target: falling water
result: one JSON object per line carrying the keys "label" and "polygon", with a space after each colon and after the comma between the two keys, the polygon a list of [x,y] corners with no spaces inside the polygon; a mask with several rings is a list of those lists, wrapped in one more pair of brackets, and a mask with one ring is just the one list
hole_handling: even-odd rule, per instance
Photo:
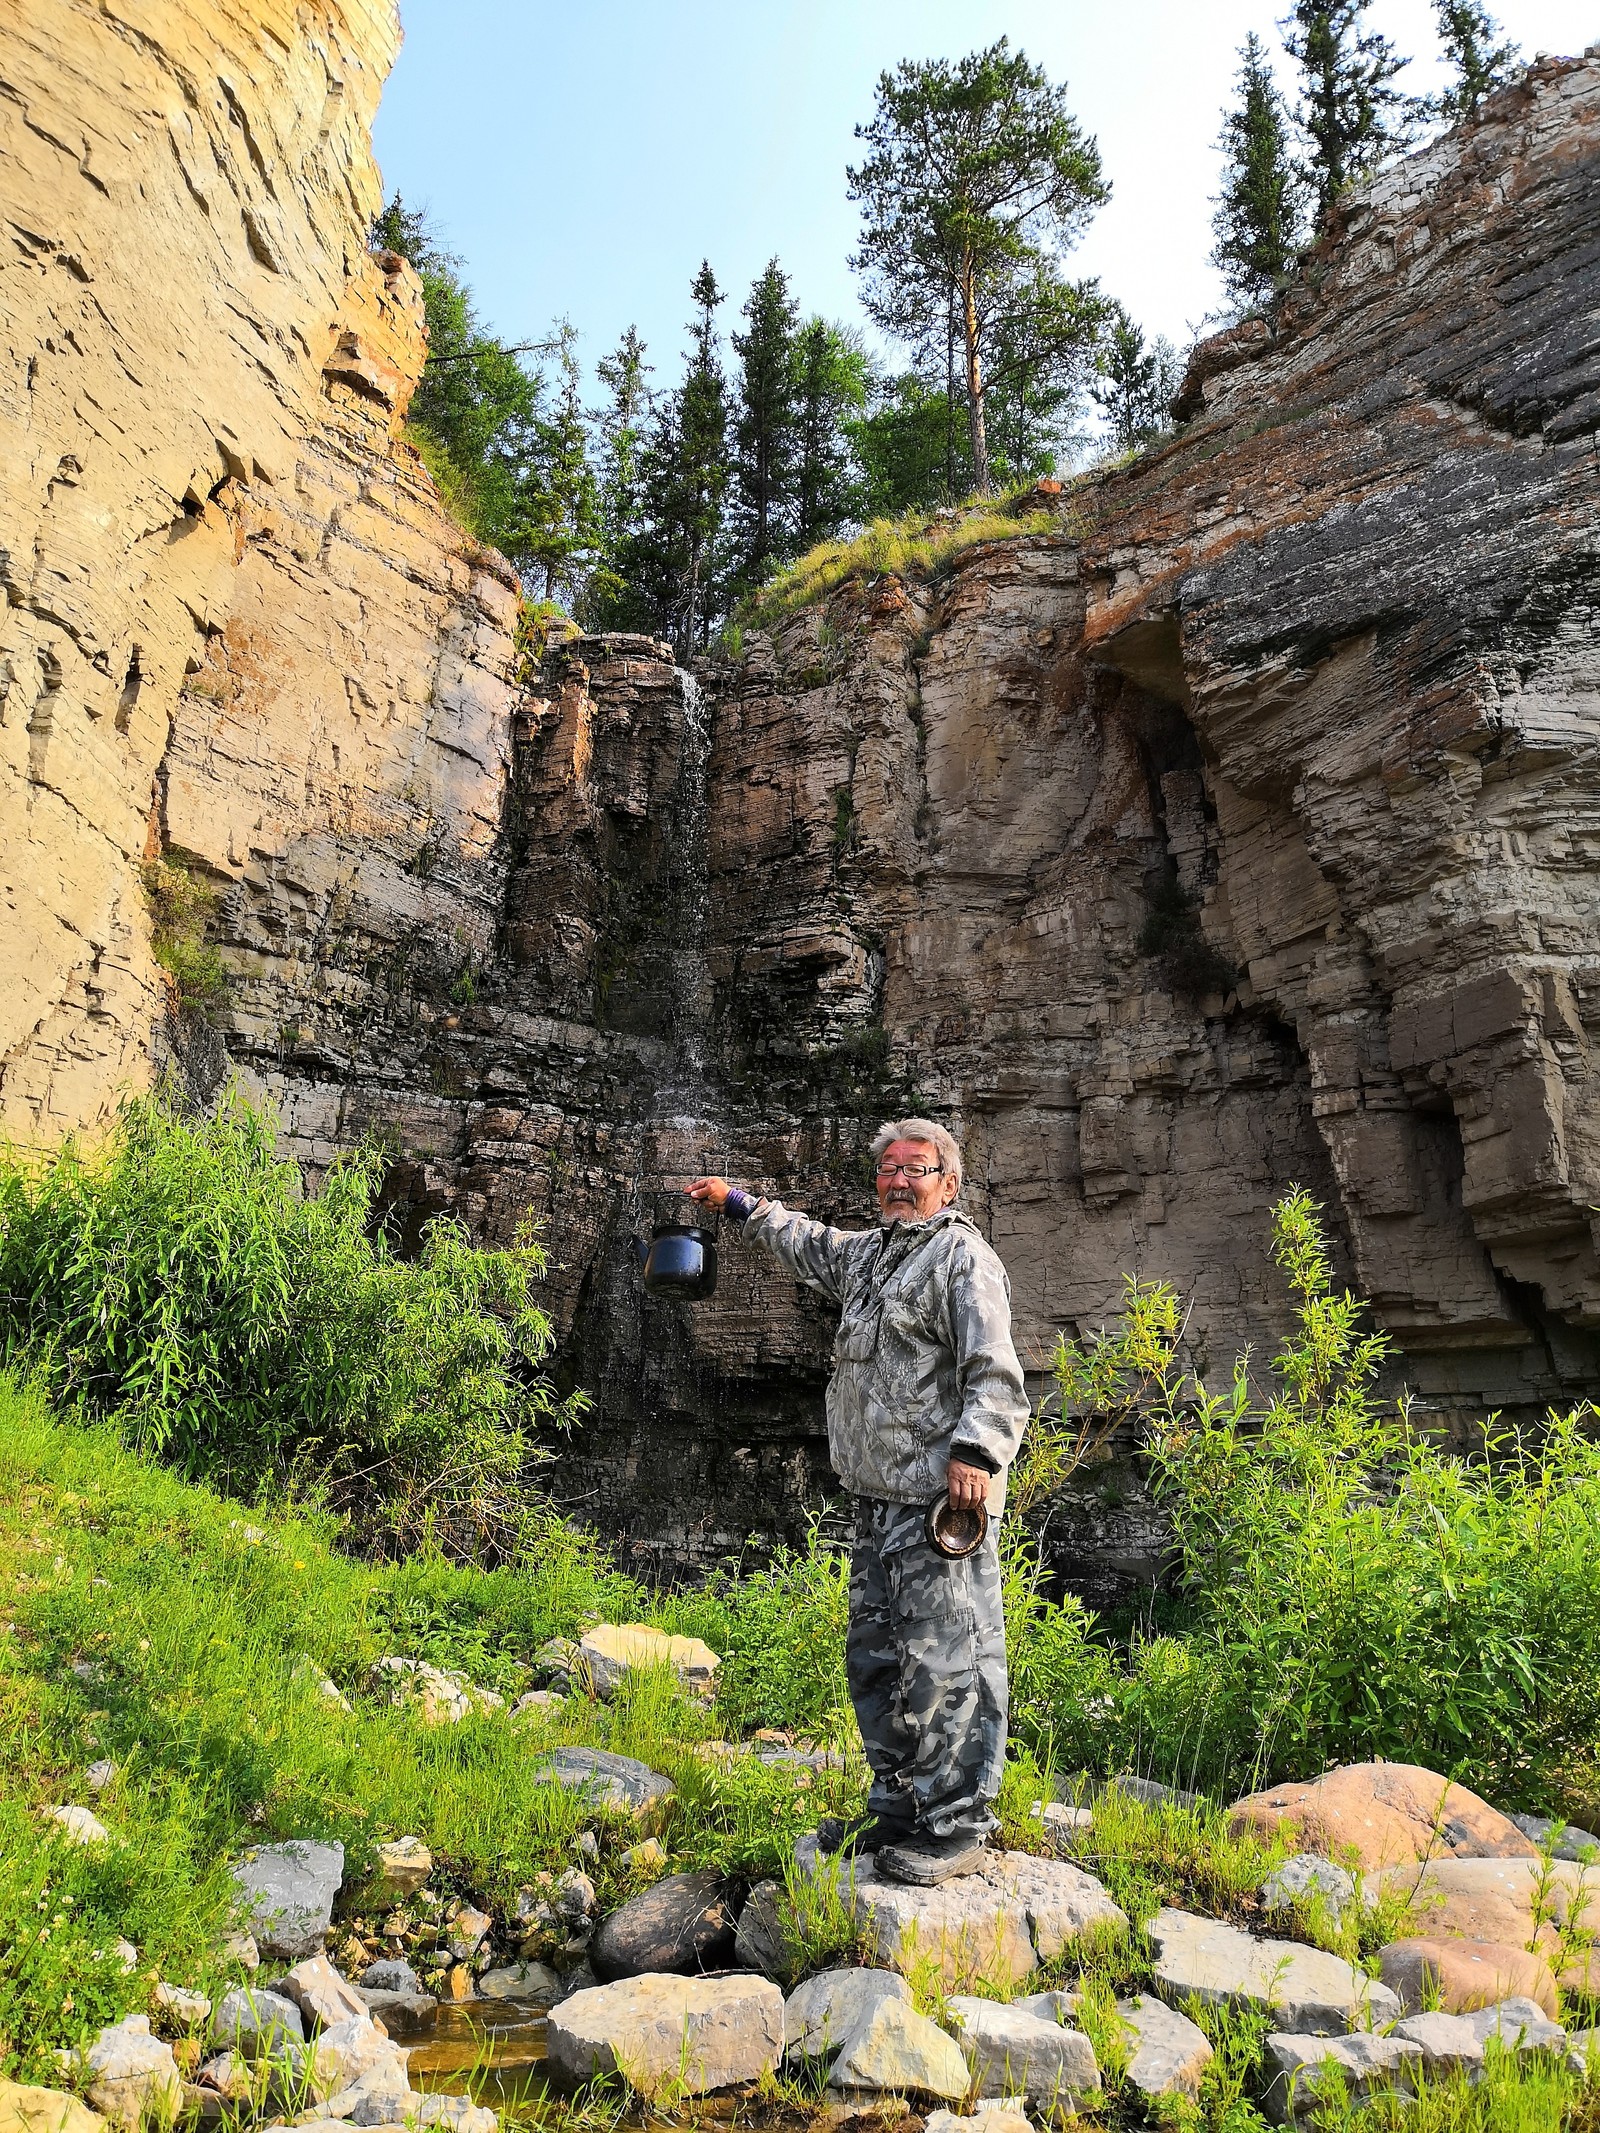
{"label": "falling water", "polygon": [[691,1103],[703,1097],[707,1065],[706,1032],[712,1000],[706,957],[708,897],[708,822],[707,777],[710,743],[709,705],[697,677],[682,667],[674,669],[684,710],[678,774],[672,809],[672,843],[668,869],[670,923],[668,1033],[672,1054],[667,1083],[660,1091],[658,1113],[668,1108],[669,1100],[681,1097]]}

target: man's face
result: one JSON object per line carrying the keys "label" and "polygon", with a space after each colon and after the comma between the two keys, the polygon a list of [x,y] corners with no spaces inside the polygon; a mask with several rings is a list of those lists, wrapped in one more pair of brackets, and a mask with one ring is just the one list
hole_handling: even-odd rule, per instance
{"label": "man's face", "polygon": [[[878,1160],[875,1185],[882,1215],[885,1222],[925,1219],[955,1198],[958,1183],[954,1175],[941,1169],[939,1153],[930,1143],[897,1139]],[[925,1176],[906,1176],[906,1168],[926,1171]]]}

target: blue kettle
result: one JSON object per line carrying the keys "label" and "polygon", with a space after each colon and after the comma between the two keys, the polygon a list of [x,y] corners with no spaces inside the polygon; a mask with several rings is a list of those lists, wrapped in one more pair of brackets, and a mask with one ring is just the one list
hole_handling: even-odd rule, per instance
{"label": "blue kettle", "polygon": [[715,1292],[717,1277],[717,1254],[712,1233],[684,1222],[657,1223],[650,1242],[635,1238],[635,1248],[641,1263],[643,1285],[648,1292],[667,1298],[692,1301],[707,1299]]}

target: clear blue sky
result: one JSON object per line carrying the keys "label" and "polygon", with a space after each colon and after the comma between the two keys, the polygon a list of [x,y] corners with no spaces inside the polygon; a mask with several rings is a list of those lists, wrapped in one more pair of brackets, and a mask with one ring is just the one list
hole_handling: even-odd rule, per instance
{"label": "clear blue sky", "polygon": [[[693,271],[708,256],[730,298],[721,315],[726,332],[752,280],[776,253],[806,310],[861,324],[848,258],[857,224],[844,188],[855,123],[870,116],[878,73],[903,58],[959,55],[1005,34],[1067,87],[1079,121],[1097,137],[1114,194],[1075,256],[1149,330],[1183,343],[1217,302],[1209,222],[1218,166],[1214,144],[1244,34],[1253,27],[1276,48],[1275,19],[1287,5],[1236,0],[889,0],[583,0],[558,7],[541,0],[401,0],[406,41],[379,113],[376,144],[387,188],[428,207],[465,266],[487,323],[516,340],[536,337],[563,313],[579,328],[588,366],[636,322],[664,381],[676,374]],[[1494,11],[1524,51],[1576,52],[1600,35],[1594,0],[1507,0]],[[1370,21],[1419,58],[1404,86],[1423,91],[1435,80],[1432,0],[1374,0]]]}

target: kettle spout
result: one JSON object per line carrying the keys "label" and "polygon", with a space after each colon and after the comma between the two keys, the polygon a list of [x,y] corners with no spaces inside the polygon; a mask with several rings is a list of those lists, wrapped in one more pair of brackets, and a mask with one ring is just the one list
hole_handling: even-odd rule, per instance
{"label": "kettle spout", "polygon": [[650,1248],[648,1241],[635,1236],[632,1241],[638,1264],[642,1267],[648,1259]]}

